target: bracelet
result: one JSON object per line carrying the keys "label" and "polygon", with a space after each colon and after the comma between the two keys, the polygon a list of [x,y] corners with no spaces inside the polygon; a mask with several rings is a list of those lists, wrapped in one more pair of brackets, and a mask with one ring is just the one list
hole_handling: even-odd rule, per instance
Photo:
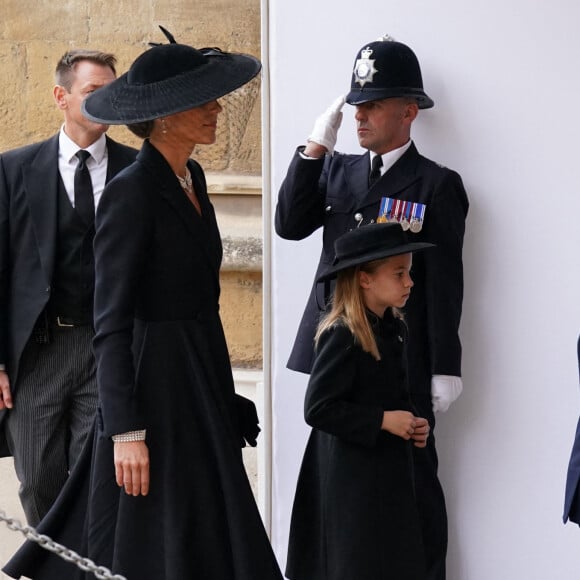
{"label": "bracelet", "polygon": [[114,435],[110,438],[115,442],[126,442],[145,441],[146,435],[146,430],[138,430],[134,431],[131,431],[121,434]]}

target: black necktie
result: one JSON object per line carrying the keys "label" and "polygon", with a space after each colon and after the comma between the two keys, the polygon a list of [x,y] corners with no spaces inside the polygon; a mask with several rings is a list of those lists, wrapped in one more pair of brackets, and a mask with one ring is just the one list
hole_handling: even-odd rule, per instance
{"label": "black necktie", "polygon": [[380,170],[383,164],[382,156],[376,154],[372,161],[371,166],[371,170],[369,176],[369,189],[381,176],[381,172]]}
{"label": "black necktie", "polygon": [[76,154],[79,160],[74,177],[74,187],[75,209],[79,215],[88,226],[94,224],[94,198],[91,178],[89,170],[86,164],[87,159],[91,156],[87,150],[79,150]]}

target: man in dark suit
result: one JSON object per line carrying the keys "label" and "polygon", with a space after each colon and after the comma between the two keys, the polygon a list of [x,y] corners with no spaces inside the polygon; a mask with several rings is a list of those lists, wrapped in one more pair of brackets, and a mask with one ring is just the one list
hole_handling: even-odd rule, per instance
{"label": "man in dark suit", "polygon": [[97,396],[94,359],[92,355],[94,266],[92,243],[94,235],[94,214],[106,181],[134,161],[137,152],[106,137],[107,126],[88,121],[81,113],[81,104],[87,95],[114,80],[116,59],[112,54],[89,50],[72,50],[63,55],[56,67],[56,85],[53,90],[54,100],[65,118],[60,132],[48,140],[4,153],[0,157],[0,379],[1,447],[4,455],[12,454],[20,486],[19,495],[29,524],[36,525],[52,505],[79,454],[94,417]]}
{"label": "man in dark suit", "polygon": [[[419,416],[429,418],[432,430],[435,424],[434,411],[445,411],[461,392],[461,346],[458,334],[462,305],[463,285],[462,249],[468,201],[460,176],[420,155],[410,137],[411,126],[419,110],[433,107],[433,102],[424,91],[418,59],[410,48],[391,39],[383,39],[364,45],[357,54],[349,93],[345,101],[356,107],[357,133],[360,145],[368,151],[361,156],[333,153],[345,98],[340,98],[318,119],[305,147],[298,147],[280,190],[276,212],[276,231],[284,239],[301,240],[319,228],[323,227],[323,248],[316,276],[334,260],[333,243],[338,236],[359,225],[385,221],[397,221],[412,233],[415,240],[433,242],[438,246],[413,260],[414,289],[405,311],[410,333],[408,375],[411,394]],[[423,536],[429,569],[428,580],[444,580],[447,543],[447,520],[444,496],[437,476],[437,459],[434,438],[430,437],[427,449],[415,449],[417,499],[423,527]],[[290,369],[308,373],[312,363],[314,334],[321,311],[328,302],[333,288],[323,284],[314,284],[302,319],[288,364]]]}

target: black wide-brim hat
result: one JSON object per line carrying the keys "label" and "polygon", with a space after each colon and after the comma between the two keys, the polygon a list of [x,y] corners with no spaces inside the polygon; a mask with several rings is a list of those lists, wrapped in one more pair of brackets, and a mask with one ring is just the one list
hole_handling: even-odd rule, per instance
{"label": "black wide-brim hat", "polygon": [[426,242],[411,242],[408,235],[403,229],[399,223],[378,223],[358,227],[337,238],[334,245],[335,251],[335,258],[332,265],[323,271],[317,278],[317,283],[334,278],[340,271],[372,261],[426,249],[436,245]]}
{"label": "black wide-brim hat", "polygon": [[418,59],[410,47],[402,43],[387,38],[366,44],[358,51],[355,61],[351,81],[351,89],[346,98],[346,102],[352,105],[357,105],[371,101],[397,97],[410,97],[416,99],[419,109],[426,109],[434,106],[434,102],[424,91],[421,71]]}
{"label": "black wide-brim hat", "polygon": [[155,45],[137,58],[127,72],[114,81],[91,94],[82,102],[82,112],[90,120],[108,125],[138,123],[148,121],[192,109],[222,97],[247,83],[259,73],[261,65],[258,59],[250,55],[237,53],[227,53],[215,48],[196,49],[186,45],[173,42],[169,44]]}

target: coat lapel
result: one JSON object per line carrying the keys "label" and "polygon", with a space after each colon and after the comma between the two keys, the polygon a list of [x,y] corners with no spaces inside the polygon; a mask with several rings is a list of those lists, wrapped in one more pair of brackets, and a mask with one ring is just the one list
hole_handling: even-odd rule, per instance
{"label": "coat lapel", "polygon": [[[218,234],[216,241],[212,237],[211,232],[217,230],[217,225],[210,229],[206,220],[214,221],[213,212],[204,186],[196,179],[193,171],[194,184],[202,210],[202,217],[198,214],[193,205],[181,189],[171,168],[160,153],[146,140],[138,156],[138,160],[147,166],[154,177],[159,193],[178,215],[180,220],[190,235],[194,238],[196,246],[206,258],[218,276],[221,259],[221,241]],[[211,250],[216,246],[217,241],[217,252]]]}
{"label": "coat lapel", "polygon": [[107,170],[106,181],[107,183],[133,160],[127,156],[126,150],[119,146],[119,144],[107,136],[106,138],[107,154]]}
{"label": "coat lapel", "polygon": [[359,208],[378,202],[383,197],[395,198],[404,190],[421,177],[417,175],[417,163],[419,155],[413,143],[403,155],[370,189],[366,188],[370,167],[369,154],[363,155],[354,160],[348,169],[347,178],[351,186],[355,182],[351,181],[357,178],[359,183],[365,184],[364,191],[357,198]]}
{"label": "coat lapel", "polygon": [[31,217],[36,236],[41,262],[48,284],[52,278],[56,246],[57,218],[57,201],[59,173],[58,168],[58,134],[46,142],[29,164],[23,164],[22,169],[24,186],[28,199]]}
{"label": "coat lapel", "polygon": [[355,204],[360,205],[369,192],[368,187],[368,178],[370,170],[370,156],[367,152],[367,154],[356,156],[349,158],[345,164],[345,178],[348,184],[351,194],[352,199],[355,200]]}

